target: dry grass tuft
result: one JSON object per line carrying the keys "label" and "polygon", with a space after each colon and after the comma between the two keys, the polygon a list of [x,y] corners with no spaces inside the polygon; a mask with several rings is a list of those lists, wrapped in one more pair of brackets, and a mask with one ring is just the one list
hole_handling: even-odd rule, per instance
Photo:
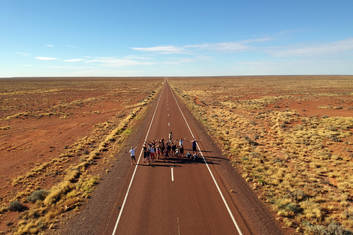
{"label": "dry grass tuft", "polygon": [[284,227],[294,228],[298,233],[313,234],[334,234],[331,232],[353,231],[353,222],[350,210],[353,206],[353,163],[352,159],[353,123],[352,103],[350,92],[353,88],[352,77],[337,78],[333,77],[288,77],[284,78],[274,77],[254,77],[250,78],[182,79],[169,80],[169,84],[208,131],[210,135],[229,158],[253,190],[258,193],[258,197],[274,209],[277,218]]}
{"label": "dry grass tuft", "polygon": [[[88,136],[81,139],[72,145],[65,147],[65,151],[55,158],[48,162],[38,165],[25,175],[20,176],[13,180],[12,185],[16,187],[27,186],[22,191],[17,193],[15,198],[20,199],[24,198],[31,202],[29,209],[21,214],[21,221],[16,225],[11,228],[15,234],[22,234],[41,233],[45,231],[49,228],[53,228],[60,217],[65,213],[78,210],[79,208],[90,195],[99,181],[99,175],[91,175],[92,167],[96,173],[98,164],[103,165],[109,163],[109,156],[114,156],[123,142],[131,132],[136,120],[143,115],[146,109],[146,105],[153,100],[158,93],[158,90],[153,92],[135,106],[130,108],[129,113],[122,114],[118,117],[119,123],[108,121],[99,124],[93,132],[95,136]],[[54,177],[60,180],[47,190],[39,190],[33,191],[33,188],[37,188],[47,177]],[[2,213],[6,213],[5,209]],[[74,104],[79,106],[79,103]]]}
{"label": "dry grass tuft", "polygon": [[8,126],[2,126],[1,128],[0,126],[0,130],[8,130],[12,127]]}

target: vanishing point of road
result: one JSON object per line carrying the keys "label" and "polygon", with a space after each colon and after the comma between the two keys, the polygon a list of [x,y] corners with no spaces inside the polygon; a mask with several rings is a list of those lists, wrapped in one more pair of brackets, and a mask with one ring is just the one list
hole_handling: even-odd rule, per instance
{"label": "vanishing point of road", "polygon": [[[180,100],[174,94],[166,80],[156,100],[149,106],[148,113],[128,139],[126,144],[119,154],[118,161],[113,168],[110,174],[106,176],[80,214],[72,219],[60,233],[67,234],[94,234],[127,235],[139,234],[148,235],[168,235],[245,234],[283,234],[273,217],[231,165],[227,158],[223,156],[199,123],[191,114]],[[200,154],[204,157],[204,161],[195,162],[178,159],[164,159],[153,162],[151,166],[142,165],[142,144],[147,140],[166,138],[171,130],[175,139],[181,137],[185,139],[184,144],[185,152],[191,152],[191,140],[195,137],[198,141],[198,147]],[[127,151],[129,147],[138,145],[138,150],[136,156],[140,164],[131,167]]]}

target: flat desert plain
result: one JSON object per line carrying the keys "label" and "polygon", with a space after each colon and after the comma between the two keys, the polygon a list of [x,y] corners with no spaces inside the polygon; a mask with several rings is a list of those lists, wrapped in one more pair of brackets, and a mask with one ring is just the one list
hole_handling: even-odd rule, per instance
{"label": "flat desert plain", "polygon": [[109,166],[120,145],[130,132],[136,120],[142,117],[145,107],[156,95],[162,84],[162,79],[140,79],[136,78],[122,79],[95,79],[91,78],[80,79],[74,78],[56,79],[0,79],[0,86],[0,233],[35,233],[53,227],[60,216],[66,211],[75,211],[90,194],[100,177]]}
{"label": "flat desert plain", "polygon": [[[168,78],[168,83],[203,125],[224,154],[274,215],[286,231],[302,234],[339,234],[353,230],[353,76],[254,76],[244,77]],[[15,233],[19,234],[45,232],[56,227],[63,216],[67,217],[76,213],[89,197],[102,176],[108,172],[122,144],[137,122],[143,118],[148,103],[156,98],[163,83],[163,79],[153,78],[100,79],[90,78],[43,79],[0,79],[0,234]]]}
{"label": "flat desert plain", "polygon": [[206,128],[210,135],[229,158],[233,165],[242,175],[259,197],[269,208],[284,227],[301,234],[342,234],[353,230],[353,76],[260,76],[258,77],[227,77],[180,79],[169,79],[169,84]]}

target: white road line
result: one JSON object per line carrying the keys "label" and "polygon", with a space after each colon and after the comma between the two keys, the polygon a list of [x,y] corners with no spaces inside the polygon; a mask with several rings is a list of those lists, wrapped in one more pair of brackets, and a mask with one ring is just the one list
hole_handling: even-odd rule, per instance
{"label": "white road line", "polygon": [[173,168],[171,168],[171,179],[173,183],[174,181],[174,179]]}
{"label": "white road line", "polygon": [[[141,148],[141,152],[140,152],[138,160],[136,165],[135,166],[130,182],[125,195],[118,217],[116,221],[114,229],[112,235],[115,235],[122,213],[126,203],[129,192],[135,176],[137,168],[141,158],[143,150],[143,148]],[[145,137],[144,142],[146,142],[147,138],[151,128],[155,115],[160,102],[160,99],[162,95],[163,91],[161,91],[161,93],[157,102],[157,104],[152,117],[150,124]]]}
{"label": "white road line", "polygon": [[170,122],[168,122],[168,128],[170,126]]}
{"label": "white road line", "polygon": [[[199,151],[208,170],[219,193],[232,220],[234,225],[236,228],[239,234],[241,235],[243,234],[240,229],[229,207],[217,182],[208,164],[205,159],[203,154],[200,148],[198,143],[196,143]],[[183,118],[186,123],[189,130],[193,138],[195,138],[187,121],[180,107],[174,94],[172,90],[170,89],[174,98],[175,101],[181,113]]]}

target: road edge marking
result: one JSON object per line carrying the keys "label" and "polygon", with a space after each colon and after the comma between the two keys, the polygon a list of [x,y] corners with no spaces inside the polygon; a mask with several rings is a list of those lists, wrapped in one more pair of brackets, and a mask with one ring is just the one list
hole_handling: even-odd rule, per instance
{"label": "road edge marking", "polygon": [[[128,195],[134,179],[142,154],[143,150],[143,148],[141,148],[141,149],[137,163],[135,166],[134,171],[131,178],[130,182],[125,195],[122,205],[117,218],[112,235],[115,235],[120,219],[124,208],[127,200]],[[146,141],[150,131],[152,124],[154,120],[157,109],[159,105],[161,96],[164,91],[162,90],[159,96],[156,107],[153,114],[150,124],[145,137],[144,142]]]}
{"label": "road edge marking", "polygon": [[[240,235],[243,235],[238,224],[237,223],[225,199],[221,190],[205,158],[200,148],[198,143],[196,143],[198,150],[200,153],[207,168],[220,195],[230,216],[233,222],[233,223],[237,230]],[[168,86],[180,111],[184,120],[185,121],[190,132],[193,138],[195,138],[193,133],[182,111],[174,94],[168,83]]]}
{"label": "road edge marking", "polygon": [[173,183],[174,181],[174,175],[173,166],[171,169],[171,179]]}

